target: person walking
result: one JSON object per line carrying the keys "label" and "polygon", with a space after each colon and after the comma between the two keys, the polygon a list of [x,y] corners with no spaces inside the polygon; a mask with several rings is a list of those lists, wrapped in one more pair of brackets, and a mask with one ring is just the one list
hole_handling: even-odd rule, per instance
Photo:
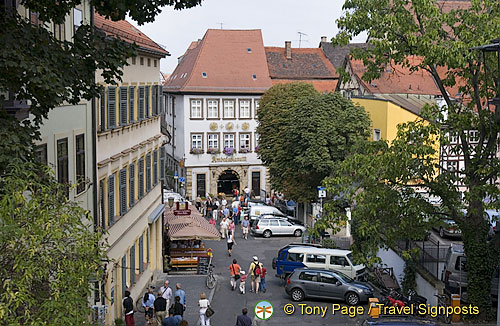
{"label": "person walking", "polygon": [[220,226],[221,236],[224,240],[225,239],[227,235],[227,231],[228,229],[229,223],[226,217],[223,217],[221,223],[220,221]]}
{"label": "person walking", "polygon": [[183,318],[184,308],[184,306],[180,303],[181,299],[179,296],[175,296],[175,303],[170,307],[169,314],[171,311],[171,313],[174,317],[174,318],[178,319],[179,323]]}
{"label": "person walking", "polygon": [[247,275],[246,275],[245,271],[240,271],[240,282],[239,289],[241,294],[245,294],[246,286]]}
{"label": "person walking", "polygon": [[142,306],[144,307],[145,311],[145,317],[148,325],[152,325],[153,319],[154,305],[155,297],[153,293],[153,287],[151,286],[145,294],[142,301]]}
{"label": "person walking", "polygon": [[158,290],[158,296],[155,300],[153,305],[154,309],[154,314],[157,324],[157,325],[161,325],[163,320],[167,317],[167,301],[162,295],[161,289],[159,292]]}
{"label": "person walking", "polygon": [[210,318],[205,315],[206,311],[210,304],[209,300],[206,298],[206,294],[202,292],[200,295],[199,305],[200,309],[199,311],[200,315],[200,318],[201,326],[210,326]]}
{"label": "person walking", "polygon": [[234,219],[235,225],[238,225],[239,223],[239,210],[238,208],[240,207],[233,207],[232,209],[233,213],[233,217]]}
{"label": "person walking", "polygon": [[257,293],[259,292],[261,277],[260,279],[261,268],[262,264],[257,264],[255,267],[254,271],[255,277],[255,293]]}
{"label": "person walking", "polygon": [[229,266],[230,274],[230,282],[232,291],[234,291],[236,288],[236,282],[240,277],[240,272],[241,268],[239,264],[237,264],[237,260],[235,259],[233,259],[233,261],[231,265]]}
{"label": "person walking", "polygon": [[180,299],[180,304],[184,307],[184,311],[186,308],[186,295],[185,291],[181,288],[181,283],[177,283],[176,286],[176,290],[174,294],[174,297],[177,297],[177,295]]}
{"label": "person walking", "polygon": [[161,287],[160,290],[162,293],[162,297],[166,299],[167,300],[166,305],[168,307],[171,305],[172,301],[172,291],[170,287],[169,286],[169,281],[167,280],[164,281],[164,286]]}
{"label": "person walking", "polygon": [[125,292],[125,297],[123,301],[124,312],[125,316],[125,322],[126,326],[135,326],[134,313],[133,300],[130,295],[130,293],[127,289]]}
{"label": "person walking", "polygon": [[222,209],[225,209],[227,206],[227,201],[224,197],[221,201],[222,207]]}
{"label": "person walking", "polygon": [[258,273],[259,278],[260,282],[258,283],[257,292],[260,290],[261,291],[264,293],[266,292],[266,285],[265,278],[267,271],[267,270],[263,265],[262,263],[261,263],[259,268],[256,273]]}
{"label": "person walking", "polygon": [[252,320],[247,316],[248,312],[248,310],[247,308],[243,308],[242,311],[242,315],[237,316],[236,326],[252,326]]}
{"label": "person walking", "polygon": [[260,266],[260,264],[257,256],[253,256],[253,262],[250,264],[248,272],[251,278],[251,288],[250,292],[254,292],[256,290],[255,285],[255,283],[257,276],[255,273],[255,270],[257,266]]}
{"label": "person walking", "polygon": [[248,216],[245,216],[244,220],[241,222],[241,226],[243,237],[246,241],[248,238],[248,236],[250,223],[248,219]]}
{"label": "person walking", "polygon": [[250,197],[250,189],[248,187],[248,186],[244,188],[245,197],[248,198]]}
{"label": "person walking", "polygon": [[230,231],[228,232],[227,245],[228,251],[228,255],[231,256],[232,250],[233,245],[236,244],[234,237],[234,235],[232,231]]}

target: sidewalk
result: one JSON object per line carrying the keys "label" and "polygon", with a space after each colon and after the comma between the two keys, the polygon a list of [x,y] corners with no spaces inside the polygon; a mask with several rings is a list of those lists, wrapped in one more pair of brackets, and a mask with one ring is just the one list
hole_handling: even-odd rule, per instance
{"label": "sidewalk", "polygon": [[[189,325],[198,325],[199,319],[199,314],[198,301],[200,298],[200,293],[204,291],[208,298],[211,302],[215,288],[211,290],[206,287],[206,275],[167,275],[166,277],[169,281],[169,285],[174,294],[175,292],[177,283],[181,283],[181,287],[186,293],[186,302],[187,306],[184,315],[184,319],[188,321]],[[147,325],[144,314],[137,312],[134,316],[136,325],[139,326]],[[154,294],[156,296],[165,279],[160,279],[155,286]]]}

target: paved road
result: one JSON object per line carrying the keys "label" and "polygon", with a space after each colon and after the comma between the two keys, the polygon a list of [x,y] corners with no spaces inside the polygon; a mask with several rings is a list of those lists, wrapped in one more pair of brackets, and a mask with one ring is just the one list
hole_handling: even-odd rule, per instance
{"label": "paved road", "polygon": [[[341,302],[333,301],[314,301],[306,300],[300,303],[310,306],[327,307],[327,312],[324,317],[313,315],[302,315],[300,306],[287,296],[279,279],[274,276],[276,271],[272,269],[272,259],[276,256],[279,249],[289,243],[300,241],[300,238],[290,237],[275,237],[267,239],[249,236],[248,240],[242,239],[241,232],[237,227],[236,238],[237,245],[233,247],[233,257],[228,256],[225,240],[217,241],[206,241],[207,246],[214,250],[214,256],[215,270],[219,280],[213,301],[212,306],[216,313],[212,318],[212,325],[218,326],[222,325],[227,326],[235,325],[237,315],[241,314],[241,308],[246,307],[250,310],[249,315],[253,320],[254,316],[253,310],[256,303],[261,300],[268,300],[274,305],[274,315],[266,322],[260,322],[264,325],[358,325],[366,318],[367,304],[362,306],[365,310],[365,316],[352,318],[338,314],[332,315],[332,304],[340,304],[345,307],[347,306]],[[233,258],[237,259],[243,270],[247,271],[254,255],[258,256],[260,261],[267,267],[269,273],[266,277],[267,293],[249,293],[250,281],[247,282],[247,295],[242,295],[235,291],[231,291],[229,280],[229,272],[228,268]],[[286,315],[283,310],[284,306],[291,303],[296,309],[294,315]]]}

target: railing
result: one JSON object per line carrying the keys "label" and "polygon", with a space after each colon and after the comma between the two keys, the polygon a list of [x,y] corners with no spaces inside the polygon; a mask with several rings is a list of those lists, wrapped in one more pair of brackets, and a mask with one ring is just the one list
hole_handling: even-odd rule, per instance
{"label": "railing", "polygon": [[402,250],[409,250],[415,248],[419,249],[417,254],[414,260],[431,274],[437,278],[435,279],[440,279],[440,275],[446,256],[449,246],[448,246],[431,238],[426,241],[421,241],[401,240],[396,242],[397,247]]}

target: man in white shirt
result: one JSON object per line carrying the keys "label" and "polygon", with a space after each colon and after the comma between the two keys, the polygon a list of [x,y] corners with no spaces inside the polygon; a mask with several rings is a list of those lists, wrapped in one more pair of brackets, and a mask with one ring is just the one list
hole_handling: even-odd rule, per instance
{"label": "man in white shirt", "polygon": [[227,205],[227,200],[224,198],[223,197],[221,204],[222,202],[222,208],[225,208]]}
{"label": "man in white shirt", "polygon": [[244,188],[245,195],[247,198],[250,197],[250,189],[248,187],[248,186]]}
{"label": "man in white shirt", "polygon": [[170,287],[167,285],[169,285],[169,281],[167,280],[165,280],[164,284],[165,285],[160,288],[160,292],[162,293],[162,297],[167,300],[167,311],[173,301],[171,300],[172,298],[172,291]]}

